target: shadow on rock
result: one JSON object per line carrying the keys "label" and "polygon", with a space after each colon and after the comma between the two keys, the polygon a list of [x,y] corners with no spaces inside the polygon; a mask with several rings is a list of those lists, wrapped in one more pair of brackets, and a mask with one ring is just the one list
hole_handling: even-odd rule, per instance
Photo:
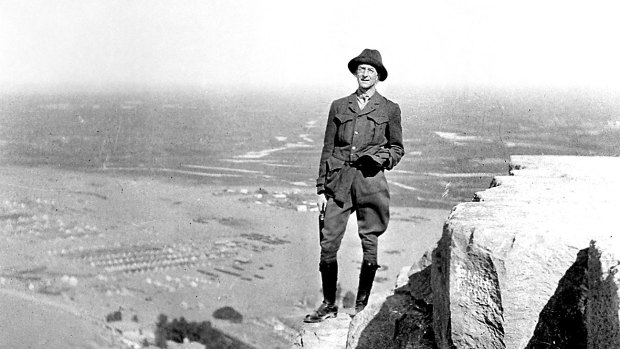
{"label": "shadow on rock", "polygon": [[430,284],[430,265],[410,276],[407,284],[398,288],[392,293],[385,295],[373,295],[369,304],[364,310],[356,315],[352,321],[347,342],[347,348],[367,349],[378,348],[436,349],[432,324],[432,317],[433,307],[430,301],[432,294]]}
{"label": "shadow on rock", "polygon": [[619,291],[618,286],[620,283],[617,270],[619,264],[617,254],[617,246],[608,243],[592,241],[589,249],[588,270],[588,280],[589,294],[586,312],[587,316],[587,322],[588,348],[620,348],[620,317],[618,311],[620,307]]}
{"label": "shadow on rock", "polygon": [[525,349],[548,348],[558,349],[562,348],[570,349],[587,348],[586,307],[588,291],[588,249],[580,250],[575,262],[561,279],[555,292],[543,309],[533,335]]}

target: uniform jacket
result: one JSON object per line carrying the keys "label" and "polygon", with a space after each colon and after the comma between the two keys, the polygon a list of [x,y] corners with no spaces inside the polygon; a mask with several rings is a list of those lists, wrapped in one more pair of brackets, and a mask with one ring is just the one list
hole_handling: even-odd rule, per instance
{"label": "uniform jacket", "polygon": [[336,199],[336,201],[344,202],[349,191],[356,169],[366,172],[390,170],[398,163],[404,154],[404,150],[402,138],[401,115],[400,106],[375,92],[362,111],[360,110],[355,93],[335,101],[331,105],[326,127],[323,147],[320,160],[319,172],[316,184],[318,194],[323,193]]}

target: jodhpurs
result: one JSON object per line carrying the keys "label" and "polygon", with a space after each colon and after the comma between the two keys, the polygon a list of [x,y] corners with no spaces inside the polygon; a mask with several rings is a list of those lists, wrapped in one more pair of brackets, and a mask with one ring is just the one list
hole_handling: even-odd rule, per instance
{"label": "jodhpurs", "polygon": [[355,210],[358,224],[358,234],[361,240],[364,261],[372,265],[377,265],[378,237],[386,231],[389,220],[389,203],[390,199],[388,187],[383,170],[372,176],[365,177],[361,171],[357,171],[351,187],[350,200],[342,204],[336,202],[332,198],[328,198],[325,214],[324,226],[320,234],[321,255],[319,260],[324,263],[329,263],[337,260],[337,253],[344,235],[350,214]]}

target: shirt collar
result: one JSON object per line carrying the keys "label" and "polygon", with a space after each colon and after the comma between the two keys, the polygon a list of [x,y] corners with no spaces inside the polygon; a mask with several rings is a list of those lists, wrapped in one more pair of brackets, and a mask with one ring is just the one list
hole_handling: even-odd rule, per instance
{"label": "shirt collar", "polygon": [[367,98],[365,98],[367,101],[375,94],[376,90],[377,89],[374,89],[367,91],[364,93],[363,93],[358,89],[356,92],[356,96],[357,98],[363,100],[365,96]]}

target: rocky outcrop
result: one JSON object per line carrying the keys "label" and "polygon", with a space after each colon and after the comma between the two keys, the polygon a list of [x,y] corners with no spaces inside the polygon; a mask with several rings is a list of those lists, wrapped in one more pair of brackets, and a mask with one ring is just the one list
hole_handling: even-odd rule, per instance
{"label": "rocky outcrop", "polygon": [[555,156],[512,156],[510,175],[495,177],[490,188],[475,195],[474,202],[456,205],[445,223],[442,237],[433,252],[401,278],[395,291],[352,322],[348,334],[348,348],[380,347],[384,348],[507,349],[540,348],[620,348],[619,299],[619,278],[616,274],[620,253],[620,238],[616,221],[617,201],[620,196],[620,158]]}
{"label": "rocky outcrop", "polygon": [[[490,189],[476,194],[476,202],[457,205],[447,220],[442,238],[434,252],[432,282],[434,297],[434,325],[438,348],[540,348],[543,344],[557,348],[583,348],[589,337],[586,324],[586,306],[593,294],[588,291],[587,272],[591,251],[579,252],[590,247],[591,241],[607,238],[617,229],[613,216],[616,206],[614,202],[620,193],[620,181],[615,177],[620,165],[619,158],[551,156],[547,157],[513,156],[511,160],[511,176],[495,177]],[[617,320],[618,310],[616,305],[615,316]]]}

